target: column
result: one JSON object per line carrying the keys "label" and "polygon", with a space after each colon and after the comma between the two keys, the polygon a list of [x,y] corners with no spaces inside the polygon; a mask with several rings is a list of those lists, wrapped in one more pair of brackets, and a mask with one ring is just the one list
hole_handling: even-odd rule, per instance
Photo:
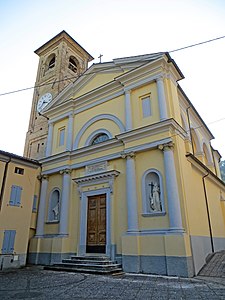
{"label": "column", "polygon": [[70,114],[69,116],[68,123],[67,138],[66,150],[70,151],[72,150],[73,134],[73,114]]}
{"label": "column", "polygon": [[46,149],[46,157],[50,156],[52,151],[52,147],[53,131],[53,123],[49,123],[48,130],[47,142]]}
{"label": "column", "polygon": [[132,130],[132,113],[131,106],[130,91],[125,91],[125,113],[126,131],[131,130]]}
{"label": "column", "polygon": [[168,117],[167,110],[167,106],[164,87],[163,77],[160,77],[156,79],[157,85],[158,98],[159,108],[160,119],[161,121],[167,119]]}
{"label": "column", "polygon": [[59,234],[63,235],[67,235],[68,233],[68,226],[69,210],[70,192],[71,176],[70,178],[71,170],[67,169],[64,170],[59,173],[63,175],[62,192],[61,202],[60,213],[60,217]]}
{"label": "column", "polygon": [[122,154],[122,158],[126,158],[126,180],[127,210],[128,226],[128,230],[126,230],[130,232],[134,232],[138,231],[138,221],[137,200],[136,179],[135,166],[135,162],[134,158],[135,156],[133,152],[128,153]]}
{"label": "column", "polygon": [[48,176],[44,175],[43,175],[38,178],[39,179],[41,180],[41,189],[40,200],[38,210],[37,226],[36,231],[36,236],[43,236],[44,232],[45,215],[46,203],[47,192],[48,184]]}
{"label": "column", "polygon": [[168,204],[168,208],[170,224],[170,228],[173,229],[177,230],[181,230],[183,231],[181,214],[180,203],[177,180],[176,175],[175,164],[174,159],[173,148],[173,144],[171,141],[171,143],[160,145],[158,149],[163,150],[164,154],[164,165],[165,171],[166,185]]}

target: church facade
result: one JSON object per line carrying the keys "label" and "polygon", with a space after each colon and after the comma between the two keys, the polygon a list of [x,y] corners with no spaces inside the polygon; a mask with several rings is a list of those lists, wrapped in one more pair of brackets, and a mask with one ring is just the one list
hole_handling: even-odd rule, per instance
{"label": "church facade", "polygon": [[[30,242],[29,253],[29,263],[52,265],[71,255],[85,256],[93,254],[106,256],[121,263],[125,272],[161,274],[165,275],[192,276],[198,272],[204,264],[208,254],[225,248],[225,186],[221,180],[218,162],[220,158],[219,152],[213,149],[210,142],[214,137],[178,83],[184,76],[169,54],[163,52],[140,56],[120,58],[104,63],[94,64],[87,69],[87,63],[92,57],[64,31],[37,50],[41,54],[38,74],[39,82],[46,82],[45,73],[39,71],[47,68],[56,74],[62,69],[56,64],[64,59],[64,76],[60,80],[67,79],[67,72],[72,70],[75,79],[52,96],[52,83],[39,88],[39,97],[33,99],[31,117],[34,128],[39,128],[37,122],[38,118],[45,119],[46,125],[44,148],[40,161],[42,165],[41,186],[36,233]],[[32,158],[36,158],[40,150],[37,145],[29,153],[30,145],[40,138],[33,133],[28,132],[25,153]],[[73,55],[67,54],[60,50],[61,44],[68,53],[73,49]],[[55,55],[55,59],[53,67],[50,59]]]}

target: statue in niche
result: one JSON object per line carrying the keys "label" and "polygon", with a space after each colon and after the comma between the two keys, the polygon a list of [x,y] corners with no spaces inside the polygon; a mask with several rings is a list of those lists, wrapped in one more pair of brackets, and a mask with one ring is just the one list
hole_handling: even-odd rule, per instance
{"label": "statue in niche", "polygon": [[57,202],[56,206],[52,209],[54,216],[54,220],[59,220],[59,202]]}
{"label": "statue in niche", "polygon": [[159,212],[162,211],[162,206],[160,198],[160,187],[157,182],[151,182],[150,184],[149,182],[150,189],[149,198],[150,202],[150,206],[151,210],[155,212]]}

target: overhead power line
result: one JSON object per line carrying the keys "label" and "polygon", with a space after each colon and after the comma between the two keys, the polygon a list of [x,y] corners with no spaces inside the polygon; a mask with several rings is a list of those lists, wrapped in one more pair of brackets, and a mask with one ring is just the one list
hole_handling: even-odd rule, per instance
{"label": "overhead power line", "polygon": [[[111,67],[103,69],[102,69],[98,71],[87,73],[85,72],[79,75],[78,77],[76,76],[71,77],[62,79],[63,80],[59,80],[52,82],[39,85],[25,88],[20,89],[7,92],[3,93],[0,94],[0,96],[2,96],[15,93],[24,91],[37,88],[48,85],[53,85],[51,84],[58,83],[64,81],[75,79],[77,79],[83,76],[87,76],[93,74],[94,74],[107,70],[114,68],[111,65]],[[203,44],[208,43],[221,39],[225,38],[225,36],[220,36],[222,37],[219,37],[205,41],[197,43],[183,47],[168,51],[170,53],[183,50],[189,48],[198,46]],[[137,61],[147,61],[142,59],[141,59]],[[116,65],[115,67],[117,67]]]}
{"label": "overhead power line", "polygon": [[225,38],[225,36],[220,36],[222,37],[219,37],[205,41],[194,44],[179,48],[174,50],[168,51],[170,53],[182,50],[193,47],[197,46],[211,42],[221,39]]}

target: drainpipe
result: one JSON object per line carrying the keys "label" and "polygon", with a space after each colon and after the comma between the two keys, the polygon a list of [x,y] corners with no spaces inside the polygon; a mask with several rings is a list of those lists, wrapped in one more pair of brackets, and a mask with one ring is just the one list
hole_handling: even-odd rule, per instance
{"label": "drainpipe", "polygon": [[4,193],[6,180],[8,168],[8,166],[11,160],[11,158],[9,158],[9,159],[6,163],[5,165],[3,177],[1,189],[0,194],[0,211],[1,209],[3,199],[3,195]]}
{"label": "drainpipe", "polygon": [[212,253],[214,253],[214,246],[212,232],[212,228],[211,224],[210,215],[208,201],[207,193],[206,189],[205,178],[210,174],[208,173],[202,177],[203,186],[204,190],[205,201],[206,205],[207,214],[209,229],[211,243]]}
{"label": "drainpipe", "polygon": [[190,118],[188,110],[192,107],[190,105],[186,110],[188,121],[188,123],[190,135],[192,148],[192,153],[194,156],[194,148],[192,135],[190,123]]}

